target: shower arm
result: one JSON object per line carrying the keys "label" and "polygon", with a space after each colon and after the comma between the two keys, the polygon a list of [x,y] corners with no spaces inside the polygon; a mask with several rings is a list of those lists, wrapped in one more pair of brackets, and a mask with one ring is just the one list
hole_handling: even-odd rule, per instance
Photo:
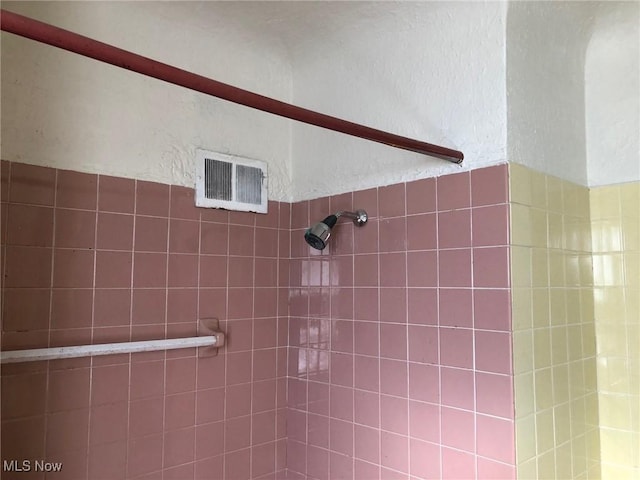
{"label": "shower arm", "polygon": [[363,210],[356,210],[355,212],[347,211],[340,211],[335,214],[336,218],[345,217],[351,219],[356,226],[360,226],[364,225],[367,221],[368,217],[367,213]]}
{"label": "shower arm", "polygon": [[245,90],[153,60],[96,40],[2,9],[0,13],[0,29],[4,31],[40,42],[163,81],[262,111],[334,131],[422,154],[443,159],[458,164],[462,163],[464,156],[462,152],[455,150],[383,131],[299,107]]}

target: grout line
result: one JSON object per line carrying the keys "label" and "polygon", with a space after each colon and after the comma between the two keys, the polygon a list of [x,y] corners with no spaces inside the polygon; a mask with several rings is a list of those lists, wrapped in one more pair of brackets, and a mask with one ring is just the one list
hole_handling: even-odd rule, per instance
{"label": "grout line", "polygon": [[407,421],[406,435],[407,465],[406,470],[410,475],[412,470],[411,465],[412,458],[411,451],[411,431],[410,408],[410,403],[411,395],[410,390],[411,386],[410,375],[410,365],[409,361],[411,357],[410,353],[409,332],[409,275],[408,250],[409,238],[408,223],[406,220],[408,212],[407,182],[403,183],[404,191],[404,226],[405,224],[404,233],[405,240],[404,257],[404,267],[405,271],[404,286],[405,293],[404,297],[405,309],[405,315],[404,322],[405,328],[406,382],[406,398],[405,402]]}
{"label": "grout line", "polygon": [[377,353],[378,375],[378,383],[376,395],[377,395],[378,407],[377,429],[378,431],[378,468],[380,473],[382,470],[382,432],[381,397],[382,385],[381,348],[382,339],[381,336],[381,303],[380,299],[381,295],[381,286],[380,275],[381,271],[380,258],[380,228],[382,219],[380,213],[380,187],[375,188],[376,194],[376,208],[378,216],[376,224],[377,231],[375,232],[377,247],[375,252],[377,265],[377,278],[376,287],[377,293],[376,297],[377,305],[377,317],[376,321],[377,325]]}
{"label": "grout line", "polygon": [[[255,381],[254,378],[255,346],[254,341],[255,319],[255,314],[256,310],[255,305],[255,297],[256,283],[255,279],[256,275],[256,264],[255,255],[257,246],[255,218],[254,216],[252,231],[253,246],[252,271],[252,307],[250,340],[251,342],[251,356],[250,377],[251,381],[249,405],[249,458],[250,456],[249,468],[250,478],[253,478],[253,448],[253,416],[253,393]],[[277,395],[277,387],[273,395]],[[276,355],[276,369],[277,367],[277,353]]]}
{"label": "grout line", "polygon": [[[47,346],[51,347],[51,334],[53,303],[54,268],[55,248],[56,214],[58,171],[56,168],[55,172],[54,187],[53,216],[51,253],[50,272],[50,279],[49,288],[50,292],[49,299],[49,316],[48,323]],[[47,360],[46,365],[45,383],[46,389],[44,420],[44,427],[43,450],[46,455],[48,448],[47,446],[46,435],[49,425],[49,391],[51,379],[51,362]],[[90,368],[89,387],[89,401],[91,398],[91,370]],[[87,431],[87,445],[89,445],[89,428]],[[88,460],[85,473],[88,475]],[[3,284],[3,291],[5,290]],[[5,250],[6,253],[6,245]]]}
{"label": "grout line", "polygon": [[[96,298],[97,258],[98,226],[98,208],[100,176],[96,174],[96,192],[95,196],[96,204],[94,215],[95,220],[94,231],[93,256],[93,260],[92,295],[91,324],[91,338],[90,343],[94,344],[95,322]],[[90,382],[89,385],[89,406],[87,436],[88,455],[87,464],[87,475],[90,471],[90,454],[91,447],[90,438],[92,425],[91,414],[93,407],[92,395],[93,391],[93,376],[95,365],[95,358],[90,356],[89,361]],[[56,210],[57,208],[57,184],[56,186]],[[55,239],[55,230],[54,237]]]}
{"label": "grout line", "polygon": [[[226,276],[225,287],[226,313],[225,317],[227,330],[228,332],[229,320],[229,277],[230,257],[229,253],[231,230],[230,213],[228,212],[226,216],[227,220],[226,237]],[[226,400],[227,388],[227,370],[229,365],[228,358],[228,338],[226,341],[224,356],[224,380],[223,384],[225,399],[223,406],[223,422],[227,422],[227,404]],[[227,443],[226,428],[224,428],[222,433],[223,439],[222,460],[223,478],[226,478],[227,466]]]}
{"label": "grout line", "polygon": [[437,372],[438,370],[438,436],[438,458],[440,477],[443,473],[443,456],[442,433],[442,363],[441,327],[441,316],[440,293],[441,289],[440,280],[440,256],[441,252],[439,236],[439,224],[440,210],[439,205],[440,201],[438,193],[440,183],[437,178],[434,183],[436,202],[435,214],[436,218],[435,224],[436,234],[436,286],[437,320],[436,324],[438,333],[437,337],[438,359]]}
{"label": "grout line", "polygon": [[[6,285],[7,251],[7,246],[10,215],[9,213],[11,202],[12,166],[12,162],[8,161],[6,162],[8,170],[6,180],[7,198],[6,206],[7,217],[4,221],[3,226],[0,218],[0,234],[0,256],[1,260],[0,271],[0,306],[0,318],[4,318],[4,309],[6,304],[5,297]],[[49,331],[51,328],[51,316],[52,294],[50,294],[49,303]],[[51,253],[52,257],[51,262],[51,275],[50,280],[52,283],[53,265],[53,244],[52,242]],[[52,225],[55,227],[53,220],[55,211],[52,206]],[[56,229],[53,227],[51,240],[53,243],[53,237]],[[54,190],[54,205],[55,203],[55,188]],[[0,216],[3,214],[0,208]],[[48,387],[48,379],[47,381],[47,389]],[[0,190],[2,188],[0,184]],[[0,344],[0,349],[2,348]]]}
{"label": "grout line", "polygon": [[[167,231],[166,249],[165,258],[165,280],[164,284],[165,298],[165,302],[164,338],[167,338],[168,330],[168,314],[169,293],[168,284],[169,272],[169,259],[171,224],[171,214],[172,188],[170,185],[168,191]],[[162,472],[166,468],[165,463],[165,443],[167,430],[166,426],[167,408],[167,404],[166,400],[167,394],[167,353],[165,350],[162,355],[163,375],[163,386],[162,403],[163,407],[162,428],[161,468]]]}
{"label": "grout line", "polygon": [[[133,339],[133,319],[134,297],[134,283],[135,257],[134,253],[135,245],[136,220],[137,202],[137,180],[134,180],[133,187],[133,205],[131,242],[131,264],[130,287],[129,329],[129,339]],[[129,433],[131,425],[131,405],[132,401],[131,394],[131,379],[132,373],[133,355],[129,354],[128,365],[127,394],[127,428],[126,441],[125,462],[125,476],[127,473],[130,457],[130,449],[131,439]],[[99,197],[98,204],[99,206]],[[97,234],[96,241],[97,243]]]}
{"label": "grout line", "polygon": [[[198,244],[197,257],[196,282],[196,332],[199,327],[199,321],[201,317],[200,310],[200,278],[202,242],[202,220],[200,214],[198,222]],[[196,457],[197,441],[197,432],[198,405],[197,396],[199,391],[198,386],[198,376],[200,365],[198,352],[200,351],[197,347],[195,350],[195,374],[194,397],[194,423],[193,440],[194,450],[193,454],[194,470],[195,471],[197,459]]]}
{"label": "grout line", "polygon": [[[474,279],[475,247],[473,223],[473,208],[469,216],[470,239],[471,257],[470,271],[471,289],[471,314],[472,336],[472,373],[473,395],[473,410],[474,414],[473,419],[474,426],[473,449],[475,471],[475,475],[478,475],[478,447],[477,442],[478,430],[477,423],[478,419],[477,398],[477,390],[476,375],[478,370],[476,363],[476,324],[475,309],[476,283]],[[469,186],[469,196],[472,200],[472,184],[470,181]],[[509,263],[506,268],[509,269]]]}

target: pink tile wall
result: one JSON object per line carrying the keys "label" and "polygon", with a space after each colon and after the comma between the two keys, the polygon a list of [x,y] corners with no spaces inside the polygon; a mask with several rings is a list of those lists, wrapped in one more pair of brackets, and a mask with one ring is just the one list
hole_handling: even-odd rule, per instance
{"label": "pink tile wall", "polygon": [[[510,328],[508,183],[506,165],[292,204],[291,235],[287,467],[290,478],[329,479],[412,479],[515,478],[515,451]],[[304,229],[336,210],[362,208],[369,212],[370,222],[360,229],[344,221],[336,228],[327,249],[321,252],[308,248],[303,239]]]}
{"label": "pink tile wall", "polygon": [[[509,304],[507,170],[502,166],[292,204],[271,203],[269,216],[194,209],[191,189],[2,162],[2,348],[21,348],[194,335],[197,317],[220,316],[230,342],[218,358],[201,359],[191,350],[8,366],[2,368],[2,458],[48,458],[63,462],[71,478],[284,478],[514,478],[514,457]],[[365,207],[372,220],[362,229],[341,222],[324,253],[309,249],[302,239],[303,230],[332,211]]]}
{"label": "pink tile wall", "polygon": [[175,186],[2,162],[1,246],[2,260],[2,349],[11,349],[163,338],[196,335],[197,318],[220,317],[229,342],[216,358],[198,358],[194,349],[10,365],[2,367],[2,459],[43,459],[64,462],[65,478],[150,478],[243,479],[274,478],[275,472],[285,469],[285,427],[288,315],[290,205],[270,202],[268,216],[194,208],[192,189]]}

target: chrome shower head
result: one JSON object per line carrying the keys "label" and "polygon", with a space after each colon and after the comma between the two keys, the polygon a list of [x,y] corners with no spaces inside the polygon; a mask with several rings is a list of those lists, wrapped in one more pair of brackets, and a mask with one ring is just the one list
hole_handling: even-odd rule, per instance
{"label": "chrome shower head", "polygon": [[355,212],[342,211],[327,217],[322,221],[315,224],[313,226],[306,230],[304,237],[306,242],[312,247],[318,250],[323,250],[326,246],[330,236],[331,236],[331,230],[335,225],[340,217],[344,216],[353,220],[353,223],[357,226],[362,226],[367,222],[368,218],[367,213],[363,210],[358,210]]}

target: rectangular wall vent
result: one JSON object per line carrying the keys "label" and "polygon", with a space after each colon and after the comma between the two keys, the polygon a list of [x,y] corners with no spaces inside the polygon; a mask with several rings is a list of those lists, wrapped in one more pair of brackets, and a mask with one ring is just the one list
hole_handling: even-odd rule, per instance
{"label": "rectangular wall vent", "polygon": [[197,153],[196,166],[196,206],[263,213],[267,213],[267,166],[265,162],[198,149]]}

